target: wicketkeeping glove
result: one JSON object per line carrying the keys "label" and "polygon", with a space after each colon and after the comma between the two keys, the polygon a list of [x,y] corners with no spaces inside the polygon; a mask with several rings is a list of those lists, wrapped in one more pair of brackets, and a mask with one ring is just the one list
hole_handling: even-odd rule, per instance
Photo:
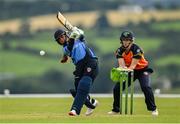
{"label": "wicketkeeping glove", "polygon": [[74,39],[78,39],[81,35],[84,35],[84,31],[76,27],[73,27],[72,32],[70,34],[70,38]]}
{"label": "wicketkeeping glove", "polygon": [[121,72],[129,72],[133,71],[133,70],[125,68],[117,67],[119,68],[113,68],[110,73],[110,77],[112,81],[116,83],[119,82],[120,78]]}

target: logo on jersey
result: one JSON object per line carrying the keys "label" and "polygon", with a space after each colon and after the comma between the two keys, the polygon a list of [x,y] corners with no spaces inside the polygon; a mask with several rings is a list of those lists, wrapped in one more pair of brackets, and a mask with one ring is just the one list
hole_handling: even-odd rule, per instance
{"label": "logo on jersey", "polygon": [[130,33],[129,32],[124,32],[123,34],[126,38]]}
{"label": "logo on jersey", "polygon": [[91,72],[92,69],[89,67],[87,68],[87,72]]}
{"label": "logo on jersey", "polygon": [[145,75],[146,75],[150,74],[147,72],[142,73]]}
{"label": "logo on jersey", "polygon": [[141,52],[140,51],[140,49],[137,49],[137,53]]}

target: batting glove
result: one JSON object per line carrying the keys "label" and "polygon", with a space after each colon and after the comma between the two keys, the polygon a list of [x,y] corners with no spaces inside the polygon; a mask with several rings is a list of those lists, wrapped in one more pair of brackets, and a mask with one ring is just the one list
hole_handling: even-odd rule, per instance
{"label": "batting glove", "polygon": [[62,63],[66,63],[68,59],[69,58],[65,55],[64,55],[60,62]]}
{"label": "batting glove", "polygon": [[72,31],[77,31],[82,35],[84,35],[84,31],[83,30],[76,27],[74,27],[73,26]]}
{"label": "batting glove", "polygon": [[79,35],[84,35],[84,31],[76,27],[74,27],[73,26],[72,31],[70,35],[70,38],[77,39],[81,36]]}

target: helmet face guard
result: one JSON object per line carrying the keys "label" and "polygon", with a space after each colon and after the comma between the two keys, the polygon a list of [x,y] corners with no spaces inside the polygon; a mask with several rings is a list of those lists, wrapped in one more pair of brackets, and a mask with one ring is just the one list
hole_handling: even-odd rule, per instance
{"label": "helmet face guard", "polygon": [[55,41],[59,41],[57,40],[61,37],[60,36],[67,34],[66,33],[64,30],[60,29],[58,30],[54,33],[54,37]]}
{"label": "helmet face guard", "polygon": [[[123,48],[126,49],[127,49],[134,40],[134,37],[132,32],[128,31],[125,31],[121,33],[120,39],[120,43],[121,43]],[[123,42],[121,41],[131,41],[128,46],[124,46]]]}
{"label": "helmet face guard", "polygon": [[66,35],[66,32],[64,30],[61,29],[57,30],[54,34],[54,38],[56,42],[60,45],[64,45],[62,44],[59,42],[58,43],[59,38],[63,35]]}

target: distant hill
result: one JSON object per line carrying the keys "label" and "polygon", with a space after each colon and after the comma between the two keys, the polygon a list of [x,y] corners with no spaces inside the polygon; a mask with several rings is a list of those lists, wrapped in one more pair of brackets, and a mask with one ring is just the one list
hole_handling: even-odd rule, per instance
{"label": "distant hill", "polygon": [[83,0],[0,0],[0,20],[4,20],[18,18],[26,18],[34,16],[44,15],[51,14],[55,13],[60,10],[60,11],[65,12],[72,12],[93,11],[99,10],[101,11],[113,9],[117,9],[119,5],[121,5],[127,3],[127,1],[125,0],[93,0],[89,1]]}
{"label": "distant hill", "polygon": [[[116,27],[123,25],[125,25],[130,22],[133,23],[137,24],[141,22],[147,22],[153,20],[159,21],[168,20],[180,20],[180,10],[176,11],[144,11],[141,13],[127,12],[111,10],[112,11],[108,11],[105,13],[107,17],[108,21],[111,26]],[[64,13],[65,17],[74,25],[79,26],[79,25],[85,28],[92,28],[95,24],[97,20],[101,13],[98,11],[92,11],[88,12],[80,12],[68,13]],[[25,19],[28,20],[30,26],[30,30],[33,32],[38,30],[55,29],[61,26],[57,20],[56,17],[56,13],[52,14],[39,16],[36,16]],[[17,33],[18,32],[23,21],[24,21],[26,20],[19,19],[14,19],[10,20],[0,21],[0,34],[7,32]]]}

